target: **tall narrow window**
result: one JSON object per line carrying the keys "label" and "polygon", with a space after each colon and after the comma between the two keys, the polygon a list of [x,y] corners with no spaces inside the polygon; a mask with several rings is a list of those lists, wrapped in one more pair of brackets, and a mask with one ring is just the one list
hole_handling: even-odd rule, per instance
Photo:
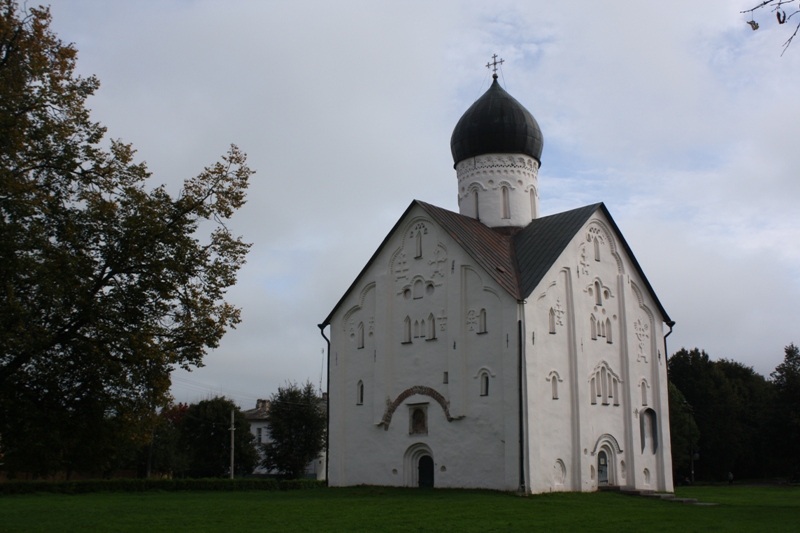
{"label": "tall narrow window", "polygon": [[420,336],[420,332],[419,321],[415,321],[414,324],[414,338],[418,338]]}
{"label": "tall narrow window", "polygon": [[418,279],[414,282],[413,289],[413,299],[419,299],[423,297],[424,289],[424,285],[422,280]]}
{"label": "tall narrow window", "polygon": [[485,309],[481,309],[479,313],[478,322],[478,333],[486,333],[487,331],[486,320],[486,311]]}
{"label": "tall narrow window", "polygon": [[594,404],[593,405],[597,403],[596,398],[597,398],[596,387],[596,378],[592,376],[591,381],[591,404]]}
{"label": "tall narrow window", "polygon": [[479,207],[479,193],[477,188],[476,187],[473,191],[473,198],[475,218],[476,220],[480,220]]}
{"label": "tall narrow window", "polygon": [[600,379],[602,391],[602,401],[603,405],[608,405],[608,397],[607,376],[607,372],[604,366],[600,371]]}
{"label": "tall narrow window", "polygon": [[415,258],[419,258],[422,257],[422,231],[418,230],[417,229],[416,240],[416,253]]}
{"label": "tall narrow window", "polygon": [[427,429],[426,412],[421,408],[416,408],[412,410],[411,419],[411,434],[427,434]]}
{"label": "tall narrow window", "polygon": [[551,377],[551,379],[552,399],[558,399],[558,379],[557,375],[553,374]]}
{"label": "tall narrow window", "polygon": [[364,396],[364,386],[363,381],[359,381],[357,385],[357,405],[361,405],[363,404]]}
{"label": "tall narrow window", "polygon": [[428,318],[427,327],[427,340],[431,340],[436,338],[435,317],[431,313]]}
{"label": "tall narrow window", "polygon": [[502,199],[502,219],[509,219],[510,215],[509,194],[508,187],[502,185],[501,189]]}
{"label": "tall narrow window", "polygon": [[531,219],[533,220],[537,218],[536,207],[535,189],[531,188],[530,193],[531,215]]}
{"label": "tall narrow window", "polygon": [[357,348],[360,349],[364,348],[364,325],[362,321],[358,326],[357,333]]}
{"label": "tall narrow window", "polygon": [[407,343],[411,343],[411,322],[409,317],[407,316],[404,320],[403,338],[402,342]]}
{"label": "tall narrow window", "polygon": [[591,337],[592,341],[597,339],[597,322],[593,314],[590,318],[591,332]]}
{"label": "tall narrow window", "polygon": [[600,261],[600,249],[599,242],[596,236],[593,240],[594,250],[594,257],[595,261]]}
{"label": "tall narrow window", "polygon": [[424,318],[420,323],[420,337],[425,338],[427,331],[426,326]]}
{"label": "tall narrow window", "polygon": [[258,444],[262,443],[262,428],[257,428],[257,439],[256,439]]}
{"label": "tall narrow window", "polygon": [[485,372],[481,374],[480,381],[480,389],[481,387],[480,394],[482,396],[488,396],[489,392],[489,374]]}
{"label": "tall narrow window", "polygon": [[612,344],[612,330],[611,326],[610,319],[606,319],[605,327],[606,341],[608,344]]}
{"label": "tall narrow window", "polygon": [[599,281],[595,281],[594,283],[594,287],[595,295],[596,305],[600,306],[602,303],[601,285]]}
{"label": "tall narrow window", "polygon": [[553,308],[551,306],[549,313],[549,332],[550,334],[554,334],[556,333],[555,322],[555,312]]}
{"label": "tall narrow window", "polygon": [[646,406],[648,405],[647,390],[647,385],[646,381],[643,380],[640,385],[641,389],[641,404],[642,406]]}
{"label": "tall narrow window", "polygon": [[616,406],[620,405],[620,401],[618,391],[618,380],[614,379],[613,383],[614,399],[614,405]]}
{"label": "tall narrow window", "polygon": [[444,372],[443,373],[443,384],[448,384],[449,382],[449,375],[447,371],[446,371]]}

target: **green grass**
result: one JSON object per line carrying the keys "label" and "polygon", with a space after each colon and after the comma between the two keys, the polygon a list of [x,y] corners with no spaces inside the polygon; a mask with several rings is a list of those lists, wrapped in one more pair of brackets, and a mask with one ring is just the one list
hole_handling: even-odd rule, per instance
{"label": "green grass", "polygon": [[800,488],[723,486],[680,488],[675,494],[721,504],[712,508],[657,501],[611,493],[565,493],[540,495],[524,498],[501,492],[469,490],[438,490],[362,487],[301,491],[100,493],[73,495],[45,494],[7,496],[0,498],[0,531],[193,531],[497,531],[637,531],[725,531],[765,531],[774,532],[800,530]]}

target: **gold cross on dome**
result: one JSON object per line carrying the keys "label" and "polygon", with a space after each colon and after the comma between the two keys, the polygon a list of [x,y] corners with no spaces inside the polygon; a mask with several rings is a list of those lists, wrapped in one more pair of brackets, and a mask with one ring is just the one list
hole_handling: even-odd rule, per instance
{"label": "gold cross on dome", "polygon": [[496,74],[498,66],[505,62],[502,58],[498,61],[497,60],[497,54],[493,54],[492,59],[494,60],[491,62],[486,64],[486,68],[492,68],[493,70],[493,74],[496,78]]}

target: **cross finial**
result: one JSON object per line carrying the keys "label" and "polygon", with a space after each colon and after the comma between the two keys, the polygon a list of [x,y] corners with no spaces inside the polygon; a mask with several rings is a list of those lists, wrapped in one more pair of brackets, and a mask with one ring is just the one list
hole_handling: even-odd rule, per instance
{"label": "cross finial", "polygon": [[493,78],[495,79],[498,77],[496,73],[497,71],[498,65],[501,65],[505,61],[501,58],[498,62],[497,58],[497,54],[493,54],[494,55],[492,57],[493,61],[486,64],[486,68],[492,68],[493,70]]}

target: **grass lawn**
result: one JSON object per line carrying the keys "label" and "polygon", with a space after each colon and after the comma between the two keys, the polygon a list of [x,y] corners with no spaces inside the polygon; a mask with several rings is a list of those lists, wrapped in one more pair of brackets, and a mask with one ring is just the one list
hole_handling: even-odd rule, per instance
{"label": "grass lawn", "polygon": [[800,488],[772,487],[721,486],[680,488],[677,495],[721,504],[713,507],[697,506],[651,500],[611,493],[565,493],[538,495],[525,498],[494,491],[363,487],[288,491],[104,493],[73,495],[44,494],[0,497],[0,531],[138,531],[482,531],[637,531],[725,531],[800,531]]}

